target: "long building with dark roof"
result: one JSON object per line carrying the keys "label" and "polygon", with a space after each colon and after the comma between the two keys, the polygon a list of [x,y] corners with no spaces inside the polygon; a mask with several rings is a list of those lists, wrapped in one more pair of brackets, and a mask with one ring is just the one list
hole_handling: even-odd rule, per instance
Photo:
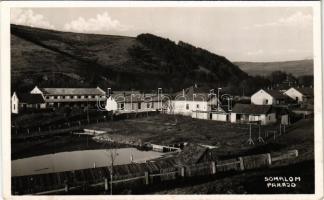
{"label": "long building with dark roof", "polygon": [[33,94],[39,94],[43,96],[45,101],[46,107],[52,107],[56,108],[63,107],[87,107],[85,106],[91,107],[95,107],[98,103],[99,102],[105,102],[106,98],[106,92],[100,88],[99,87],[93,88],[40,88],[36,86],[30,93]]}

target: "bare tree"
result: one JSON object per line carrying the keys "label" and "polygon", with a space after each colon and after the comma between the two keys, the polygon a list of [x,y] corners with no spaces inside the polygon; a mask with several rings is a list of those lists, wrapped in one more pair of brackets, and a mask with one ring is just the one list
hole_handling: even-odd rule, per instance
{"label": "bare tree", "polygon": [[110,172],[110,193],[112,196],[113,191],[112,187],[113,185],[112,180],[113,182],[113,173],[114,175],[113,169],[115,160],[118,155],[117,150],[115,147],[114,149],[112,145],[109,149],[106,149],[107,154],[108,158],[108,163],[109,161],[111,162],[107,164],[109,165],[110,164],[109,170]]}

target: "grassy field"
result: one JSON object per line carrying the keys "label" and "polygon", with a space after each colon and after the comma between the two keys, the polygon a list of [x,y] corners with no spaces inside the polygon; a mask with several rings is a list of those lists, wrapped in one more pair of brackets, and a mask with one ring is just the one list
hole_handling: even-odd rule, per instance
{"label": "grassy field", "polygon": [[[141,139],[145,142],[150,142],[158,144],[171,144],[179,142],[185,142],[206,144],[218,146],[217,153],[221,159],[239,156],[296,149],[299,151],[299,157],[292,163],[283,163],[279,166],[275,165],[272,168],[246,171],[242,173],[236,173],[221,175],[216,178],[200,177],[187,183],[183,182],[162,186],[154,187],[144,191],[130,191],[134,194],[218,194],[289,193],[314,193],[314,119],[302,120],[293,125],[290,130],[278,137],[274,141],[273,136],[267,140],[265,144],[257,143],[258,131],[258,127],[254,126],[252,130],[252,135],[255,145],[249,145],[247,142],[249,134],[249,127],[246,125],[241,125],[205,120],[193,119],[189,117],[166,115],[157,115],[154,116],[107,122],[89,125],[87,128],[106,130],[111,134],[115,133],[122,135],[136,137]],[[67,135],[65,136],[58,136],[40,139],[36,141],[27,141],[12,144],[12,158],[19,158],[56,152],[102,148],[108,148],[104,144],[93,141],[91,137]],[[290,188],[282,189],[270,189],[265,187],[264,176],[299,176],[302,180],[295,189]],[[261,128],[261,137],[266,130],[273,130],[279,127],[276,125]]]}
{"label": "grassy field", "polygon": [[[200,143],[217,146],[219,154],[223,156],[228,156],[242,154],[245,152],[258,151],[259,149],[274,150],[279,150],[285,146],[277,143],[281,140],[280,139],[275,141],[275,143],[272,142],[273,138],[269,138],[266,144],[258,143],[257,139],[259,131],[258,126],[252,126],[252,137],[256,145],[254,146],[247,143],[249,136],[249,126],[245,124],[240,125],[207,120],[192,119],[191,117],[176,116],[170,115],[159,115],[146,118],[141,118],[109,122],[102,123],[91,125],[87,128],[106,130],[110,133],[113,133],[140,138],[144,142],[149,142],[159,144],[172,144],[180,142]],[[277,124],[272,126],[261,126],[261,136],[264,136],[265,130],[278,130],[279,126]]]}

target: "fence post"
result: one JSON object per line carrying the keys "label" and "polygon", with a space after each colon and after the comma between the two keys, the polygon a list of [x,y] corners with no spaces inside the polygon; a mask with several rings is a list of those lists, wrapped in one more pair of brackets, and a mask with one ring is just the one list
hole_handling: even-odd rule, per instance
{"label": "fence post", "polygon": [[298,150],[296,148],[295,152],[295,156],[298,157]]}
{"label": "fence post", "polygon": [[105,191],[108,191],[108,179],[106,178],[104,178],[104,181]]}
{"label": "fence post", "polygon": [[241,157],[239,157],[240,165],[240,170],[243,171],[244,169],[244,165],[243,158]]}
{"label": "fence post", "polygon": [[185,177],[185,168],[183,167],[181,167],[181,177]]}
{"label": "fence post", "polygon": [[149,183],[149,174],[146,170],[145,172],[145,184],[148,185]]}
{"label": "fence post", "polygon": [[271,155],[270,153],[267,154],[268,160],[268,165],[270,166],[272,164]]}
{"label": "fence post", "polygon": [[69,191],[69,187],[68,182],[67,180],[64,181],[65,185],[65,192],[68,192]]}
{"label": "fence post", "polygon": [[215,161],[213,161],[211,162],[212,170],[212,174],[216,174],[216,166]]}

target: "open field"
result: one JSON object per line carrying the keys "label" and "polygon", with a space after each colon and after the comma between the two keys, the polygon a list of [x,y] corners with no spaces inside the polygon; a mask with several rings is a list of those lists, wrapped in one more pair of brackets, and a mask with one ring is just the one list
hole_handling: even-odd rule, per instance
{"label": "open field", "polygon": [[[273,136],[267,140],[267,144],[258,143],[257,140],[259,130],[257,126],[252,126],[252,137],[256,145],[255,146],[247,144],[247,141],[249,137],[249,126],[245,124],[233,124],[207,120],[193,119],[189,117],[166,115],[158,115],[148,118],[141,118],[101,123],[91,125],[87,128],[103,130],[107,130],[111,134],[117,134],[139,138],[144,142],[148,142],[167,145],[182,142],[199,143],[217,146],[218,147],[218,154],[222,156],[234,156],[248,152],[252,153],[252,151],[264,151],[257,153],[261,153],[273,150],[279,150],[285,148],[309,148],[302,146],[297,146],[296,141],[299,137],[303,141],[307,138],[313,139],[313,125],[311,121],[299,122],[301,127],[296,130],[295,137],[282,141],[282,138],[287,138],[288,134],[280,137],[273,141]],[[264,135],[266,130],[277,130],[279,134],[279,125],[274,125],[272,126],[261,126],[261,135],[265,140]],[[305,136],[305,132],[310,133]]]}
{"label": "open field", "polygon": [[[286,130],[288,131],[275,139],[269,137],[265,144],[257,143],[258,131],[258,126],[252,127],[252,137],[256,145],[250,145],[246,143],[249,133],[249,129],[248,125],[243,125],[218,122],[214,121],[193,119],[189,117],[166,115],[160,115],[115,121],[109,121],[101,123],[88,125],[88,128],[106,130],[110,134],[117,134],[126,136],[136,137],[144,141],[159,144],[171,144],[179,142],[185,142],[207,144],[217,146],[216,153],[220,159],[234,158],[239,156],[295,149],[299,151],[299,156],[289,165],[285,163],[266,169],[249,170],[242,173],[230,173],[223,176],[218,176],[216,178],[201,177],[196,180],[188,182],[180,182],[147,188],[143,191],[140,189],[133,190],[128,192],[134,194],[214,194],[275,193],[314,193],[314,120],[312,119],[299,121]],[[17,143],[12,143],[12,159],[58,152],[91,149],[110,148],[103,143],[99,143],[92,140],[90,136],[78,136],[67,134],[67,135],[44,138],[40,138],[37,140],[28,140]],[[267,176],[293,176],[300,177],[301,181],[297,184],[296,188],[275,189],[267,188],[263,178]],[[265,130],[273,130],[279,127],[276,125],[261,128],[261,136],[264,136]],[[98,191],[93,194],[102,193]]]}

